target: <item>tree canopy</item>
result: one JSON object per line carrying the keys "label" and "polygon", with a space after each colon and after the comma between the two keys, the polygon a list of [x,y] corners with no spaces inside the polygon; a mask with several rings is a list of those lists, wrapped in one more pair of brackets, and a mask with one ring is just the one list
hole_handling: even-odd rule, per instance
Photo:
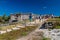
{"label": "tree canopy", "polygon": [[10,17],[11,16],[6,16],[6,14],[2,15],[4,16],[0,16],[0,22],[4,22],[9,21]]}

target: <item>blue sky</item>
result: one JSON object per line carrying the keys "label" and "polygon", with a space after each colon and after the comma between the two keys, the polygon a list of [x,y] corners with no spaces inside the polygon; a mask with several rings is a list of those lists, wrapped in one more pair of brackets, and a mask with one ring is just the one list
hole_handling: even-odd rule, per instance
{"label": "blue sky", "polygon": [[21,12],[32,12],[36,14],[53,14],[57,16],[60,16],[60,0],[0,0],[0,15],[2,15],[6,13],[6,15],[9,15],[10,13]]}

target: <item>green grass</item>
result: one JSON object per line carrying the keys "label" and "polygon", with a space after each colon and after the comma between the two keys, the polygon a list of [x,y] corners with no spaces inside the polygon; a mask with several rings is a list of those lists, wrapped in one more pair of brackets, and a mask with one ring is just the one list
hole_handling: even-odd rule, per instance
{"label": "green grass", "polygon": [[54,29],[60,29],[60,18],[51,18],[46,21],[47,22],[53,22],[54,24]]}
{"label": "green grass", "polygon": [[52,40],[49,38],[43,38],[43,40]]}
{"label": "green grass", "polygon": [[59,29],[60,29],[60,26],[57,26],[54,28]]}
{"label": "green grass", "polygon": [[0,34],[0,40],[15,40],[15,39],[20,37],[25,36],[31,32],[32,31],[36,29],[38,27],[36,26],[28,26],[24,28],[22,28],[19,30],[14,30],[10,32],[4,34]]}
{"label": "green grass", "polygon": [[60,18],[51,18],[46,21],[60,21]]}

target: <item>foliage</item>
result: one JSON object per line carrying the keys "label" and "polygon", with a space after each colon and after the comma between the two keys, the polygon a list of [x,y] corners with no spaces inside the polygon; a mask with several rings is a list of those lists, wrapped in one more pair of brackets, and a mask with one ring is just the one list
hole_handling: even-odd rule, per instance
{"label": "foliage", "polygon": [[0,22],[2,22],[2,16],[0,16]]}
{"label": "foliage", "polygon": [[11,16],[6,16],[6,14],[2,15],[4,16],[0,16],[0,22],[4,23],[8,21],[9,21],[10,17]]}

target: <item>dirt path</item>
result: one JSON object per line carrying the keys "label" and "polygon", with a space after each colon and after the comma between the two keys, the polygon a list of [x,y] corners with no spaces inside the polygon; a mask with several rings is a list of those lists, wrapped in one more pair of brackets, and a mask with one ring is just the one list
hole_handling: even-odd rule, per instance
{"label": "dirt path", "polygon": [[23,37],[16,40],[30,40],[28,39],[32,37],[32,33],[33,34],[38,30],[39,30],[40,27],[44,22],[40,22],[40,26],[33,31],[26,36]]}
{"label": "dirt path", "polygon": [[28,35],[18,39],[16,40],[27,40],[32,37],[32,33],[33,34],[37,31],[39,27],[37,29],[28,34]]}

